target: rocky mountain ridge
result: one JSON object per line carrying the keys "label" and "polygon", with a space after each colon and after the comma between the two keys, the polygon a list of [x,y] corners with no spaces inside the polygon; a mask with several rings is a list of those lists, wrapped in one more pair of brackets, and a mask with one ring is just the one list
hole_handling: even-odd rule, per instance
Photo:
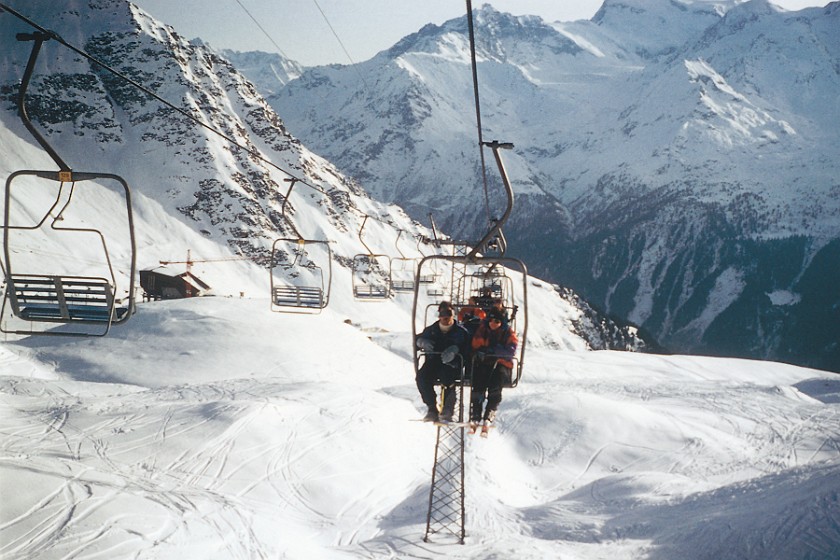
{"label": "rocky mountain ridge", "polygon": [[[780,360],[840,371],[840,291],[830,286],[840,267],[840,186],[837,159],[840,77],[840,3],[788,13],[763,0],[740,2],[607,0],[592,21],[547,24],[536,17],[513,17],[486,5],[475,12],[483,136],[516,144],[505,160],[518,199],[506,233],[511,251],[527,260],[537,274],[571,287],[602,309],[647,328],[667,349]],[[486,197],[475,147],[475,123],[464,17],[439,25],[429,25],[366,62],[354,66],[312,67],[268,99],[293,134],[384,200],[400,204],[417,220],[430,214],[455,236],[473,236],[503,206],[493,166]]]}
{"label": "rocky mountain ridge", "polygon": [[[21,3],[19,12],[175,105],[180,111],[157,101],[105,69],[51,41],[44,43],[26,101],[31,118],[72,168],[83,170],[101,169],[120,173],[133,187],[139,268],[159,268],[162,260],[175,260],[190,251],[197,273],[221,295],[268,293],[268,265],[273,241],[279,237],[295,237],[297,229],[306,239],[328,239],[334,260],[335,308],[353,317],[360,312],[350,295],[350,263],[355,254],[373,251],[390,254],[400,233],[413,240],[400,250],[413,258],[436,250],[426,242],[431,231],[408,218],[401,208],[371,199],[363,189],[288,133],[282,120],[231,63],[201,42],[191,42],[124,0],[70,1],[60,10],[41,0]],[[15,41],[15,33],[32,31],[27,25],[3,13],[0,46],[5,54],[0,72],[0,134],[4,156],[0,165],[4,176],[20,168],[55,168],[55,164],[36,146],[18,118],[15,104],[20,80],[32,43]],[[570,317],[557,332],[533,336],[534,343],[552,346],[569,344],[595,348],[637,348],[643,345],[632,329],[621,327],[554,291],[550,284],[539,283],[544,293]],[[81,222],[99,224],[102,217],[120,211],[106,195],[75,208]],[[27,248],[34,255],[72,255],[80,249],[47,237],[40,246]],[[402,317],[405,301],[394,299],[395,316]],[[369,217],[364,244],[358,234],[365,217]],[[19,204],[35,206],[35,199],[24,197]],[[292,192],[288,179],[298,179]],[[113,250],[125,254],[124,246]]]}

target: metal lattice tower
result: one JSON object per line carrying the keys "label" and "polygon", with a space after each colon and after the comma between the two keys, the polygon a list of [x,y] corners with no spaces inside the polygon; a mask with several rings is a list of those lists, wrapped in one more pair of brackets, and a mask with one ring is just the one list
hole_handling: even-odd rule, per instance
{"label": "metal lattice tower", "polygon": [[[463,283],[456,280],[467,276],[467,266],[466,259],[462,262],[453,263],[452,270],[452,281],[451,285],[454,291],[451,296],[453,303],[462,304],[466,304],[468,296],[464,291],[464,287]],[[465,244],[457,244],[453,246],[453,256],[458,257],[464,257],[470,252],[470,247]]]}
{"label": "metal lattice tower", "polygon": [[[424,541],[429,542],[431,535],[441,534],[457,538],[460,544],[464,544],[465,532],[464,441],[464,425],[438,425],[437,436],[426,530]],[[463,384],[458,386],[459,422],[463,419]]]}

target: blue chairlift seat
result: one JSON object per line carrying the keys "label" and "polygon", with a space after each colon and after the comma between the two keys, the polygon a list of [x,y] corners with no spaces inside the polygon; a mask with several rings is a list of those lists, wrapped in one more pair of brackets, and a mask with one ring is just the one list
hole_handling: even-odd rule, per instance
{"label": "blue chairlift seat", "polygon": [[358,285],[354,287],[354,297],[361,299],[387,299],[390,295],[390,291],[387,286],[380,284],[367,284],[363,285]]}
{"label": "blue chairlift seat", "polygon": [[111,285],[104,278],[20,275],[9,277],[7,281],[12,310],[15,315],[24,320],[69,323],[109,323],[122,321],[128,313],[128,307],[116,307]]}
{"label": "blue chairlift seat", "polygon": [[289,285],[274,285],[272,297],[275,305],[285,307],[296,307],[320,309],[324,307],[324,291],[318,287],[312,287]]}

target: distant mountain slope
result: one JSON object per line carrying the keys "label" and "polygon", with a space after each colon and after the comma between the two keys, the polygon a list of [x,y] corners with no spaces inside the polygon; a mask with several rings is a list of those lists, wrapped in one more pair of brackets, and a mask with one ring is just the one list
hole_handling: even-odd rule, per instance
{"label": "distant mountain slope", "polygon": [[[591,21],[548,24],[535,17],[514,17],[485,6],[475,12],[484,138],[513,141],[516,150],[504,155],[517,195],[517,207],[506,231],[510,250],[527,259],[534,271],[573,288],[604,309],[647,328],[670,350],[776,359],[840,371],[840,290],[835,282],[840,264],[840,165],[836,157],[840,118],[840,3],[789,13],[763,0],[739,2],[608,0]],[[429,25],[361,65],[311,68],[268,100],[297,137],[368,187],[378,197],[401,205],[418,220],[429,214],[456,236],[473,236],[502,205],[495,168],[491,164],[489,204],[485,201],[478,164],[465,18],[460,17],[441,26]]]}
{"label": "distant mountain slope", "polygon": [[[269,298],[268,266],[273,240],[282,237],[297,239],[296,229],[305,238],[328,241],[334,259],[331,306],[359,322],[365,309],[352,299],[350,263],[355,255],[370,251],[393,256],[399,235],[404,234],[400,251],[412,258],[436,251],[426,240],[432,233],[409,218],[401,208],[372,200],[358,184],[340,174],[333,165],[313,153],[287,132],[283,122],[255,89],[227,60],[199,42],[193,44],[124,0],[69,0],[61,11],[46,0],[21,2],[17,10],[196,117],[205,128],[53,40],[43,45],[26,100],[33,121],[73,169],[121,174],[132,187],[138,268],[159,268],[162,261],[177,261],[170,267],[183,271],[188,250],[195,265],[193,270],[217,294]],[[0,48],[4,54],[0,68],[0,176],[4,179],[17,169],[57,169],[56,165],[36,144],[17,116],[16,103],[19,85],[33,43],[15,41],[15,33],[33,30],[6,12],[0,15],[0,24],[13,32],[0,34]],[[530,281],[537,301],[543,301],[533,312],[555,315],[556,330],[531,335],[533,345],[562,348],[637,349],[644,346],[634,330],[614,324],[569,293],[558,293],[551,284]],[[87,267],[85,248],[76,241],[56,234],[13,249],[14,256],[24,253],[37,265],[53,262],[58,256],[76,266]],[[73,197],[73,218],[89,227],[107,226],[126,210],[100,191],[88,197]],[[39,204],[48,209],[52,200],[19,188],[13,200],[22,215]],[[399,295],[386,304],[395,322],[406,322],[412,297]],[[106,236],[111,252],[125,257],[129,252],[126,242]],[[312,272],[309,262],[306,270],[276,267],[273,274],[292,276]],[[324,245],[317,245],[309,256],[326,268]],[[248,152],[209,130],[212,126]],[[358,232],[368,216],[363,244]],[[290,192],[290,175],[300,179]]]}
{"label": "distant mountain slope", "polygon": [[257,51],[241,52],[227,49],[223,49],[218,52],[233,64],[239,72],[255,85],[262,95],[273,95],[290,81],[299,77],[303,73],[303,68],[300,64],[281,55]]}

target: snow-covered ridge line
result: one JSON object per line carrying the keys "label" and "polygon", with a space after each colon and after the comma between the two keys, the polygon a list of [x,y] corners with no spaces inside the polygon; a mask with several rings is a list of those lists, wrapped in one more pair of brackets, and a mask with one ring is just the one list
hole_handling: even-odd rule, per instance
{"label": "snow-covered ridge line", "polygon": [[[778,359],[840,371],[840,357],[833,342],[840,336],[840,324],[830,310],[840,303],[840,294],[822,289],[836,273],[831,265],[840,255],[840,172],[836,157],[839,79],[835,69],[840,47],[836,40],[840,3],[794,12],[782,11],[764,0],[721,2],[606,1],[593,20],[548,25],[536,18],[517,18],[485,6],[477,11],[476,31],[485,136],[515,143],[505,162],[517,194],[517,207],[505,231],[511,249],[545,278],[571,287],[599,308],[643,327],[670,350]],[[362,177],[374,196],[401,204],[412,217],[423,217],[433,207],[437,222],[459,237],[480,229],[486,218],[476,152],[463,149],[475,136],[471,81],[462,67],[468,58],[462,17],[439,26],[429,25],[356,68],[311,68],[268,99],[294,133],[350,176]],[[711,289],[732,269],[743,279],[742,289],[724,302]],[[763,295],[782,291],[798,294],[796,304],[779,306]],[[500,189],[491,187],[491,209],[502,205]]]}

